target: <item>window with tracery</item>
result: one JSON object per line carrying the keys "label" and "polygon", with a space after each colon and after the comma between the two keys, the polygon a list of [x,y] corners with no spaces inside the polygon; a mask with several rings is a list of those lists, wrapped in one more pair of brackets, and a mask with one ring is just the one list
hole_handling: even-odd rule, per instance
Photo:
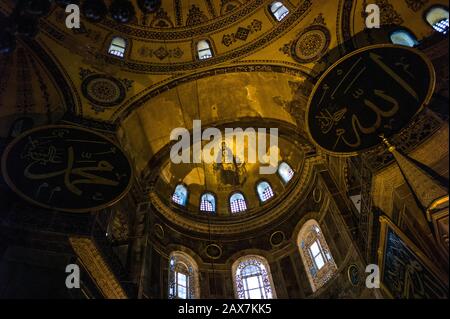
{"label": "window with tracery", "polygon": [[209,193],[206,193],[201,196],[200,207],[200,211],[214,213],[216,209],[215,198],[213,194]]}
{"label": "window with tracery", "polygon": [[285,184],[289,182],[292,178],[294,176],[294,172],[290,166],[285,162],[281,162],[278,168],[278,173],[281,178]]}
{"label": "window with tracery", "polygon": [[172,201],[177,204],[182,206],[186,206],[188,197],[188,191],[186,187],[182,184],[179,184],[175,189],[175,190],[172,196]]}
{"label": "window with tracery", "polygon": [[337,270],[337,266],[334,260],[318,223],[314,220],[310,220],[304,224],[299,234],[298,241],[301,256],[313,291],[315,291],[327,283],[335,274]]}
{"label": "window with tracery", "polygon": [[448,10],[442,7],[438,6],[437,7],[433,7],[427,12],[426,17],[427,22],[438,32],[443,34],[447,34],[449,29],[449,14]]}
{"label": "window with tracery", "polygon": [[120,37],[114,37],[111,42],[108,52],[109,54],[122,58],[125,56],[126,46],[127,48],[126,40]]}
{"label": "window with tracery", "polygon": [[273,192],[272,188],[268,182],[262,181],[264,182],[260,182],[257,186],[257,192],[261,202],[265,202],[274,196],[274,192]]}
{"label": "window with tracery", "polygon": [[198,298],[198,269],[194,260],[188,255],[182,252],[174,252],[170,255],[169,266],[169,299],[193,299]]}
{"label": "window with tracery", "polygon": [[236,294],[237,298],[242,299],[272,299],[276,297],[268,263],[263,257],[253,255],[242,257],[233,264],[233,271]]}
{"label": "window with tracery", "polygon": [[273,15],[278,21],[282,21],[289,13],[289,9],[281,2],[277,1],[278,2],[273,2],[270,7],[270,9]]}
{"label": "window with tracery", "polygon": [[238,213],[247,210],[247,205],[244,196],[240,193],[234,193],[230,198],[230,209],[232,213]]}

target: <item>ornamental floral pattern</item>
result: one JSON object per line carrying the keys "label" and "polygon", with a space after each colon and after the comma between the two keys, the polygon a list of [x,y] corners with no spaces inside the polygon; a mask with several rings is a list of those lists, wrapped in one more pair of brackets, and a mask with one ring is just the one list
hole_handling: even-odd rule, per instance
{"label": "ornamental floral pattern", "polygon": [[222,41],[223,44],[228,47],[234,43],[238,41],[247,41],[248,37],[252,34],[258,32],[262,30],[262,22],[258,20],[254,19],[248,26],[244,27],[239,27],[235,33],[227,34],[224,35]]}
{"label": "ornamental floral pattern", "polygon": [[429,1],[430,0],[405,0],[406,3],[409,8],[415,12],[417,12],[421,10]]}
{"label": "ornamental floral pattern", "polygon": [[[386,25],[399,25],[403,24],[404,20],[403,19],[400,15],[395,9],[393,5],[387,0],[376,0],[374,3],[380,7],[380,9],[381,25],[385,26]],[[363,9],[361,14],[364,20],[367,16],[365,9],[370,2],[364,0],[363,5]]]}

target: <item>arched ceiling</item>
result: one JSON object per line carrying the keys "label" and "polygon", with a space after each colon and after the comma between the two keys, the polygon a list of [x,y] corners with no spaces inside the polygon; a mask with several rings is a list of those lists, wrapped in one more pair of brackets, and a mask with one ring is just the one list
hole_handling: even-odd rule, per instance
{"label": "arched ceiling", "polygon": [[[131,23],[124,25],[119,24],[107,18],[101,22],[93,24],[83,20],[80,29],[67,29],[65,25],[66,14],[62,8],[56,7],[50,15],[41,21],[41,30],[54,41],[74,53],[83,57],[88,64],[113,65],[123,69],[127,69],[135,73],[167,73],[195,71],[199,69],[242,58],[269,45],[280,38],[308,16],[313,2],[296,0],[286,4],[291,11],[291,15],[282,22],[276,21],[269,12],[268,7],[270,3],[266,0],[253,0],[225,15],[205,18],[203,22],[188,26],[184,25],[171,28],[155,28],[148,25],[147,19],[151,20],[158,19],[161,11],[150,15],[144,15],[137,9],[138,15]],[[125,60],[113,58],[107,54],[107,47],[113,36],[124,36],[129,42],[131,49],[127,52]],[[203,39],[209,39],[214,49],[214,57],[206,61],[196,61],[195,42]],[[180,13],[188,15],[193,6],[199,10],[199,16],[205,15],[202,10],[206,12],[209,3],[214,6],[213,1],[203,0],[182,1]],[[176,15],[176,1],[165,1],[161,10],[171,12]]]}
{"label": "arched ceiling", "polygon": [[162,1],[161,6],[154,14],[139,12],[136,18],[133,22],[129,23],[128,27],[136,28],[145,27],[149,30],[171,32],[189,29],[194,31],[201,26],[219,24],[218,22],[227,19],[237,19],[237,16],[243,18],[250,13],[256,8],[261,5],[261,1],[225,0],[226,1],[203,0],[196,0],[186,1],[176,0],[174,1]]}
{"label": "arched ceiling", "polygon": [[[81,117],[118,125],[117,136],[131,157],[139,175],[145,172],[152,160],[170,145],[170,132],[176,127],[192,128],[193,119],[201,119],[204,126],[244,122],[263,127],[269,122],[277,127],[294,127],[299,136],[303,136],[306,101],[317,77],[335,61],[353,49],[375,43],[385,43],[389,41],[387,32],[394,27],[403,27],[411,30],[420,41],[434,32],[423,18],[425,11],[433,4],[447,5],[445,0],[374,0],[381,7],[382,31],[366,31],[364,22],[367,0],[283,0],[291,13],[280,23],[268,11],[271,0],[221,0],[183,0],[163,1],[162,8],[157,13],[143,15],[136,5],[136,18],[128,24],[118,24],[108,17],[98,23],[91,23],[82,17],[81,29],[68,29],[65,25],[66,14],[63,8],[55,6],[49,15],[40,19],[40,31],[34,40],[18,37],[18,47],[13,56],[0,57],[0,66],[16,70],[11,73],[24,77],[23,72],[31,73],[21,85],[28,85],[33,89],[15,88],[9,83],[0,83],[0,102],[10,108],[0,108],[0,122],[10,114],[27,112],[17,107],[27,92],[32,92],[32,104],[36,106],[36,112],[44,113],[46,105],[56,108],[63,104],[67,112]],[[124,59],[108,55],[109,43],[114,36],[124,37],[129,43]],[[214,58],[200,61],[196,59],[195,42],[206,38],[212,43]],[[9,0],[0,2],[0,13],[6,16],[11,13],[14,1]],[[167,182],[187,178],[174,172]],[[24,56],[25,62],[17,60]],[[47,87],[48,95],[41,83]]]}
{"label": "arched ceiling", "polygon": [[[75,101],[74,112],[82,116],[118,124],[134,110],[153,103],[155,97],[181,84],[226,73],[247,73],[251,72],[280,73],[295,77],[302,81],[309,76],[315,77],[348,50],[374,42],[388,42],[388,37],[374,39],[373,32],[364,32],[362,37],[357,36],[364,28],[366,0],[284,0],[291,13],[283,21],[277,22],[269,13],[270,0],[232,1],[192,0],[182,1],[163,1],[161,11],[144,15],[135,2],[136,18],[128,24],[118,24],[108,17],[99,23],[91,23],[82,17],[81,29],[68,29],[65,25],[66,14],[63,8],[55,6],[49,15],[40,19],[40,31],[35,41],[54,61],[63,76],[55,81],[68,84]],[[434,4],[446,5],[446,1],[436,0],[405,0],[399,1],[375,0],[381,8],[383,26],[396,25],[410,29],[419,40],[430,35],[433,31],[422,18],[425,10]],[[122,36],[130,41],[125,60],[107,55],[109,42],[113,36]],[[204,61],[197,61],[194,49],[194,41],[205,38],[211,40],[214,50],[214,58]],[[14,1],[8,0],[0,3],[0,12],[6,16],[12,12]],[[31,41],[20,37],[19,41],[28,46]],[[95,96],[95,89],[104,92]],[[285,95],[283,100],[288,100],[293,96]]]}

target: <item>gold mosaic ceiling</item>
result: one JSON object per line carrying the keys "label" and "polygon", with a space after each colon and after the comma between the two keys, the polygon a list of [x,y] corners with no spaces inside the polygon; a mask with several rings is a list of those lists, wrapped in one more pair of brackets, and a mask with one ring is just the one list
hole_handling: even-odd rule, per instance
{"label": "gold mosaic ceiling", "polygon": [[[389,42],[388,37],[378,38],[368,31],[361,37],[354,37],[364,30],[366,0],[283,0],[291,13],[280,23],[269,12],[270,0],[176,0],[165,1],[158,12],[144,15],[136,6],[136,18],[128,24],[118,24],[109,17],[98,23],[91,23],[82,17],[81,29],[70,30],[65,27],[65,13],[63,8],[54,7],[49,15],[40,19],[40,30],[34,41],[19,36],[18,48],[11,57],[0,57],[0,65],[10,68],[11,81],[5,81],[0,88],[0,112],[1,134],[6,135],[8,125],[14,118],[28,114],[48,114],[47,103],[54,110],[66,109],[70,113],[86,118],[118,125],[117,137],[131,156],[138,173],[144,171],[154,157],[170,143],[169,134],[174,127],[185,127],[191,129],[193,119],[201,119],[204,126],[243,121],[263,126],[276,122],[279,127],[294,127],[301,135],[304,127],[304,113],[309,92],[317,76],[346,52],[373,42]],[[433,4],[447,5],[446,1],[434,0],[376,0],[382,9],[382,26],[397,26],[411,30],[419,40],[432,34],[432,30],[423,19],[424,12]],[[108,48],[113,36],[121,36],[129,42],[124,59],[108,55]],[[201,62],[196,58],[195,43],[203,38],[211,41],[214,57]],[[0,2],[0,13],[6,16],[11,12],[14,1]],[[25,110],[17,108],[18,95],[27,97],[29,107]],[[14,84],[13,78],[27,73],[31,74],[26,81]],[[21,55],[26,57],[26,63],[20,63]]]}
{"label": "gold mosaic ceiling", "polygon": [[[309,75],[314,77],[347,51],[370,43],[370,37],[357,38],[353,37],[364,29],[364,10],[367,0],[284,0],[291,13],[280,23],[270,15],[269,8],[270,0],[245,1],[241,0],[184,0],[180,1],[163,1],[162,7],[158,12],[144,15],[136,6],[136,18],[128,24],[118,24],[109,17],[98,23],[90,23],[83,16],[81,28],[70,30],[65,27],[65,13],[63,8],[55,6],[49,15],[40,20],[40,30],[34,42],[41,48],[41,52],[27,38],[19,37],[19,43],[43,60],[45,55],[53,61],[51,68],[59,68],[58,73],[48,69],[58,83],[66,82],[74,99],[73,104],[66,101],[66,108],[79,115],[103,121],[119,124],[136,109],[153,103],[154,98],[183,84],[227,74],[230,79],[234,73],[238,82],[241,74],[267,75],[267,79],[273,78],[275,73],[280,86],[288,85],[292,80],[305,83]],[[377,0],[382,10],[382,25],[397,25],[410,29],[420,40],[433,32],[423,19],[424,12],[433,4],[445,4],[445,1],[401,0],[397,1]],[[121,36],[129,41],[125,59],[108,56],[109,44],[113,36]],[[195,47],[196,40],[210,39],[214,53],[213,58],[203,61],[197,61]],[[110,92],[120,92],[121,97],[96,95],[90,84],[86,85],[86,78],[91,81],[95,74],[97,87],[108,88]],[[12,11],[14,1],[7,0],[0,3],[0,12],[6,16]],[[278,94],[283,101],[292,101],[294,94],[289,90],[286,95]],[[272,103],[266,106],[278,110],[277,103]],[[259,91],[269,90],[267,81]],[[299,114],[291,114],[293,119],[298,118]],[[375,40],[388,42],[388,38]],[[67,94],[67,87],[60,89]],[[111,102],[105,107],[105,99]],[[193,105],[195,101],[183,105]]]}
{"label": "gold mosaic ceiling", "polygon": [[[157,12],[153,13],[144,13],[138,10],[137,1],[132,1],[136,9],[137,15],[133,21],[127,24],[126,28],[135,28],[139,29],[143,27],[149,30],[154,29],[173,34],[187,28],[192,29],[209,28],[212,30],[216,29],[238,18],[244,18],[260,6],[264,5],[264,1],[251,0],[175,0],[173,1],[162,1],[161,6]],[[103,23],[113,28],[117,26],[109,22]],[[191,30],[191,34],[199,31],[197,30]],[[155,33],[154,37],[158,37]]]}

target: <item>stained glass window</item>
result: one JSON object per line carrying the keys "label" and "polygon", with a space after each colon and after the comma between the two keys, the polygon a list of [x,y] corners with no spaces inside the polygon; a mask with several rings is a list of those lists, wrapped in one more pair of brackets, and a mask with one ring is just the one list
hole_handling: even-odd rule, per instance
{"label": "stained glass window", "polygon": [[449,29],[449,18],[447,18],[433,24],[433,28],[437,31],[443,34],[447,34]]}
{"label": "stained glass window", "polygon": [[244,196],[240,193],[234,193],[230,198],[230,209],[232,213],[236,213],[245,211],[246,209],[247,211],[247,205]]}
{"label": "stained glass window", "polygon": [[294,175],[294,171],[292,169],[286,162],[281,162],[278,168],[278,173],[284,183],[288,183],[291,180]]}
{"label": "stained glass window", "polygon": [[278,2],[273,2],[270,7],[271,11],[273,15],[278,21],[282,21],[289,13],[289,9],[281,2],[277,1]]}
{"label": "stained glass window", "polygon": [[275,293],[268,263],[263,257],[257,256],[245,256],[236,261],[233,266],[236,294],[238,299],[270,299],[275,298]]}
{"label": "stained glass window", "polygon": [[305,223],[300,231],[298,241],[300,251],[304,265],[307,270],[312,290],[315,291],[327,283],[335,274],[337,270],[336,264],[332,257],[331,253],[326,242],[319,225],[315,220],[310,220]]}
{"label": "stained glass window", "polygon": [[215,212],[216,208],[215,202],[215,198],[213,194],[209,193],[206,193],[202,195],[200,205],[200,211],[207,212]]}
{"label": "stained glass window", "polygon": [[193,299],[198,297],[198,272],[196,262],[189,256],[182,252],[173,252],[170,257],[169,266],[169,299]]}
{"label": "stained glass window", "polygon": [[393,32],[392,32],[390,36],[391,42],[394,44],[402,45],[404,46],[413,47],[419,44],[419,43],[414,35],[410,32],[406,30],[397,30]]}
{"label": "stained glass window", "polygon": [[262,182],[260,182],[257,186],[257,192],[261,202],[265,202],[274,196],[273,190],[272,189],[269,183],[268,183],[264,181]]}
{"label": "stained glass window", "polygon": [[197,43],[197,49],[198,57],[201,61],[202,60],[208,59],[213,57],[213,55],[210,43],[206,40],[202,40]]}
{"label": "stained glass window", "polygon": [[449,14],[448,10],[442,7],[438,6],[439,7],[433,7],[427,12],[426,17],[427,22],[438,32],[443,34],[447,34],[449,29]]}
{"label": "stained glass window", "polygon": [[172,201],[177,204],[182,206],[186,206],[187,202],[188,195],[188,191],[186,187],[184,185],[180,184],[175,188],[175,190],[172,196]]}
{"label": "stained glass window", "polygon": [[126,44],[126,40],[120,37],[114,37],[111,42],[108,52],[109,54],[122,58],[124,57],[127,45]]}

